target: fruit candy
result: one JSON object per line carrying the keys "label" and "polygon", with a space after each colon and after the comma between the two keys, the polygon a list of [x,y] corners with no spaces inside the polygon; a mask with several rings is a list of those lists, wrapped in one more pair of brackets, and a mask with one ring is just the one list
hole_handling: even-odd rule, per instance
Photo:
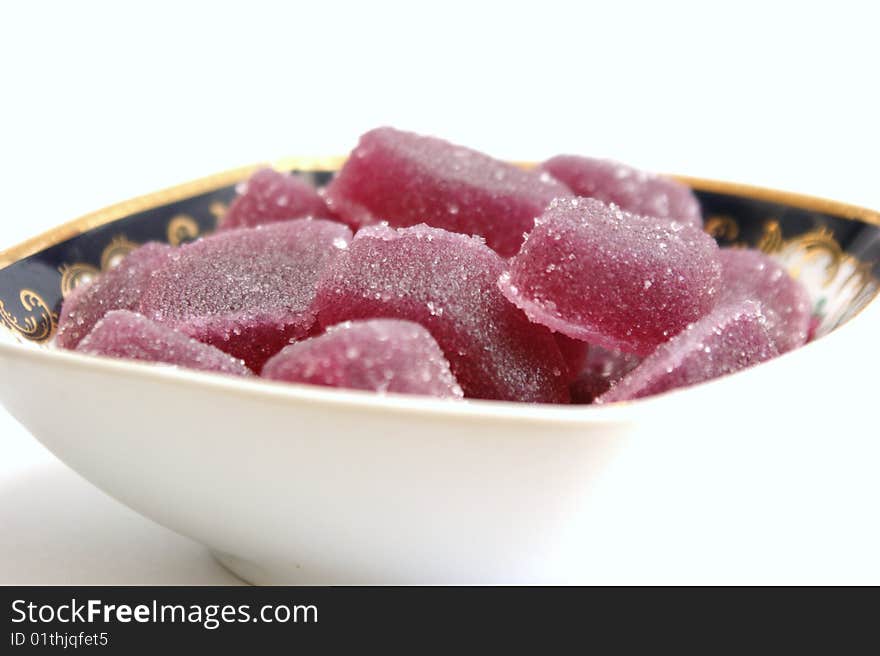
{"label": "fruit candy", "polygon": [[576,378],[584,367],[587,360],[590,347],[588,343],[579,340],[573,339],[561,333],[553,333],[553,337],[565,362],[570,381]]}
{"label": "fruit candy", "polygon": [[449,364],[436,342],[425,328],[413,322],[387,319],[377,319],[364,321],[345,322],[329,328],[325,334],[287,346],[267,362],[262,371],[262,377],[278,380],[392,393],[419,394],[450,398],[462,398],[463,394],[450,370]]}
{"label": "fruit candy", "polygon": [[720,285],[720,265],[717,245],[709,236],[691,225],[668,220],[634,215],[594,199],[557,199],[538,220],[519,253],[508,262],[508,269],[498,282],[502,292],[534,321],[574,338],[615,350],[645,355],[714,308]]}
{"label": "fruit candy", "polygon": [[608,350],[598,346],[591,346],[587,353],[585,361],[578,375],[569,387],[573,403],[584,404],[592,403],[596,398],[607,391],[641,362],[640,358],[635,355]]}
{"label": "fruit candy", "polygon": [[85,285],[77,288],[64,302],[60,313],[57,344],[63,348],[74,349],[109,310],[133,310],[137,308],[153,272],[162,266],[172,249],[168,245],[150,242],[131,252],[115,266]]}
{"label": "fruit candy", "polygon": [[749,249],[721,249],[719,256],[722,266],[722,283],[719,302],[729,302],[746,299],[760,301],[768,320],[768,328],[781,354],[806,343],[810,329],[811,315],[811,305],[809,295],[801,283],[793,279],[780,264],[760,251]]}
{"label": "fruit candy", "polygon": [[323,199],[314,187],[298,176],[265,168],[256,172],[239,187],[239,194],[229,207],[220,225],[220,230],[226,230],[306,217],[333,218]]}
{"label": "fruit candy", "polygon": [[385,317],[411,320],[423,325],[437,341],[450,363],[452,371],[467,397],[538,402],[568,402],[565,365],[552,335],[546,328],[532,323],[503,297],[496,284],[505,262],[480,239],[422,225],[401,229],[380,225],[361,229],[319,284],[316,304],[320,324],[326,327],[347,320]]}
{"label": "fruit candy", "polygon": [[534,217],[539,216],[553,198],[572,194],[548,175],[522,169],[475,151],[434,138],[388,128],[379,128],[365,133],[343,167],[326,189],[326,198],[331,209],[354,227],[386,220],[390,225],[404,227],[422,223],[469,235],[483,235],[489,246],[504,256],[514,255],[522,242],[524,233],[531,229]]}
{"label": "fruit candy", "polygon": [[596,402],[603,403],[635,399],[698,383],[735,372],[777,356],[778,352],[767,327],[767,321],[760,304],[750,301],[722,305],[660,347],[607,392],[598,398]]}
{"label": "fruit candy", "polygon": [[267,359],[293,340],[307,336],[314,323],[312,305],[318,278],[335,257],[347,248],[351,234],[348,228],[340,223],[314,219],[298,219],[250,228],[226,231],[180,247],[170,254],[164,267],[154,274],[141,302],[142,313],[152,319],[168,325],[243,360],[253,371],[259,371]]}
{"label": "fruit candy", "polygon": [[614,203],[624,210],[636,214],[672,219],[702,227],[702,221],[700,204],[689,187],[669,178],[645,172],[614,161],[567,155],[560,155],[545,162],[538,167],[563,183],[576,195],[597,199],[609,204]]}
{"label": "fruit candy", "polygon": [[251,375],[251,371],[242,362],[211,346],[199,342],[176,330],[156,323],[136,313],[123,310],[115,310],[108,313],[96,323],[93,329],[76,347],[77,351],[91,354],[170,364],[190,368],[244,376]]}

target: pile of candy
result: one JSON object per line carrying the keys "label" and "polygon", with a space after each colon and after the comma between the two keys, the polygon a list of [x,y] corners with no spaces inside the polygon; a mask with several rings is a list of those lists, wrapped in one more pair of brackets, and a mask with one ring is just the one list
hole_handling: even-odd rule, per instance
{"label": "pile of candy", "polygon": [[547,403],[603,403],[633,399],[700,382],[754,365],[806,343],[812,312],[806,291],[773,260],[753,249],[721,249],[703,232],[699,202],[685,185],[612,162],[573,156],[557,156],[533,169],[523,169],[435,138],[384,128],[367,132],[329,185],[320,191],[296,176],[263,168],[242,184],[217,233],[177,248],[150,242],[64,301],[57,344],[83,352],[283,381],[386,392]]}

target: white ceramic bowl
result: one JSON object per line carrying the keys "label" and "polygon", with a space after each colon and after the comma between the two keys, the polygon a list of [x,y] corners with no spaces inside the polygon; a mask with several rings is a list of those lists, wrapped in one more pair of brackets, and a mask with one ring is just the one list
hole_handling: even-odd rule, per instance
{"label": "white ceramic bowl", "polygon": [[[823,438],[836,430],[851,455],[864,444],[857,428],[873,416],[872,393],[852,374],[868,353],[877,360],[872,334],[880,324],[876,302],[840,329],[829,329],[861,309],[877,291],[870,267],[862,289],[829,277],[827,263],[807,249],[825,293],[827,336],[771,362],[721,380],[639,402],[605,407],[563,407],[476,401],[461,403],[249,380],[60,351],[48,345],[62,289],[78,274],[102,267],[98,253],[113,243],[116,225],[130,240],[139,216],[174,242],[172,228],[197,233],[204,217],[180,214],[198,191],[205,210],[247,173],[244,169],[106,210],[99,227],[71,224],[0,257],[7,272],[24,261],[20,273],[0,279],[0,313],[21,339],[0,340],[0,398],[8,411],[64,462],[110,495],[157,522],[207,545],[227,567],[250,582],[305,584],[376,583],[684,582],[714,571],[717,581],[746,580],[768,561],[782,578],[804,572],[803,545],[818,521],[855,541],[855,550],[879,548],[877,536],[852,523],[840,526],[841,507],[868,503],[877,486],[833,501],[816,491],[814,473],[833,462],[852,467],[852,481],[876,479],[863,459],[841,461]],[[716,194],[745,203],[787,202],[794,212],[817,212],[783,194],[771,201],[742,193],[745,188],[706,183],[705,204]],[[94,244],[92,262],[71,262],[59,272],[56,258],[89,251],[82,244]],[[877,235],[869,213],[859,209],[865,234]],[[5,279],[30,292],[31,296],[2,288]],[[49,301],[49,284],[60,286]],[[876,257],[873,246],[859,255]],[[785,506],[793,492],[800,501]]]}

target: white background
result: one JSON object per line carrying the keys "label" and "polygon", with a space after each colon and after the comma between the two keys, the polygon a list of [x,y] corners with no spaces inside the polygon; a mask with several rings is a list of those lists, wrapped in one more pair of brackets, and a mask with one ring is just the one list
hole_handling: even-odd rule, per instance
{"label": "white background", "polygon": [[[867,3],[554,3],[514,3],[289,3],[6,3],[0,11],[0,250],[70,218],[125,198],[230,167],[297,154],[343,154],[362,132],[381,123],[431,133],[511,159],[539,159],[562,151],[609,156],[651,169],[748,182],[880,207],[877,21]],[[200,547],[137,516],[69,472],[0,409],[0,583],[219,583],[233,581]],[[847,546],[830,541],[829,563],[847,558]],[[848,476],[844,465],[822,483],[831,487]],[[725,564],[719,559],[717,570],[705,569],[703,581],[717,580]],[[876,350],[869,350],[866,364],[876,363]]]}

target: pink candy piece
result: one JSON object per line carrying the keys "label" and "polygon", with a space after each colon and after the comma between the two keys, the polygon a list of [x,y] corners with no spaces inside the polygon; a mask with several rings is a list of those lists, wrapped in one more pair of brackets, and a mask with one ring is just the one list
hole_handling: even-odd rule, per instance
{"label": "pink candy piece", "polygon": [[669,178],[645,172],[614,161],[567,155],[560,155],[541,164],[539,168],[563,183],[576,195],[597,199],[609,204],[614,203],[627,212],[661,218],[668,218],[702,227],[702,221],[700,204],[689,187]]}
{"label": "pink candy piece", "polygon": [[220,225],[220,230],[225,230],[307,217],[334,218],[323,199],[314,187],[298,176],[265,168],[254,173],[251,178],[239,186],[239,195],[231,204]]}
{"label": "pink candy piece", "polygon": [[213,347],[199,342],[176,330],[153,322],[139,314],[122,310],[108,312],[75,349],[84,353],[152,362],[165,363],[195,369],[245,376],[253,374],[242,362]]}
{"label": "pink candy piece", "polygon": [[807,338],[807,342],[810,342],[816,339],[818,331],[821,325],[822,318],[817,315],[813,315],[810,320]]}
{"label": "pink candy piece", "polygon": [[319,285],[316,303],[320,325],[329,326],[348,320],[383,317],[406,319],[422,324],[437,341],[450,363],[453,372],[467,397],[538,402],[568,402],[568,396],[564,362],[548,329],[529,322],[522,313],[506,301],[498,289],[497,281],[505,262],[478,238],[420,225],[397,230],[384,226],[363,227],[356,235],[347,251],[338,259]]}
{"label": "pink candy piece", "polygon": [[596,399],[600,404],[635,399],[695,384],[738,371],[777,356],[778,351],[768,330],[767,321],[760,304],[749,301],[742,301],[738,303],[723,305],[660,347],[607,392]]}
{"label": "pink candy piece", "polygon": [[166,265],[154,274],[140,304],[143,314],[243,360],[253,371],[259,371],[265,361],[293,340],[308,336],[316,318],[312,307],[318,278],[329,264],[347,248],[351,235],[347,227],[339,223],[314,219],[299,219],[256,227],[226,231],[180,247],[169,255]]}
{"label": "pink candy piece", "polygon": [[722,282],[720,303],[749,299],[761,302],[768,321],[768,328],[781,354],[806,343],[809,335],[812,309],[808,293],[801,283],[793,279],[780,264],[760,251],[749,249],[721,249],[719,255],[722,266]]}
{"label": "pink candy piece", "polygon": [[278,380],[389,393],[419,394],[448,398],[463,398],[463,393],[450,370],[449,364],[436,342],[425,328],[413,322],[387,319],[377,319],[368,321],[346,322],[329,328],[325,334],[287,346],[267,362],[262,371],[262,377]]}
{"label": "pink candy piece", "polygon": [[60,313],[57,344],[63,348],[74,349],[108,311],[124,309],[136,310],[153,272],[163,265],[172,249],[165,244],[147,243],[129,254],[118,264],[87,284],[76,288],[64,302]]}
{"label": "pink candy piece", "polygon": [[569,375],[569,380],[572,380],[578,376],[586,363],[590,349],[589,344],[585,342],[571,338],[561,333],[553,333],[553,337],[559,349],[565,363],[567,371]]}
{"label": "pink candy piece", "polygon": [[573,403],[585,404],[592,403],[597,397],[606,392],[624,376],[634,369],[641,362],[640,358],[632,354],[611,351],[597,346],[590,346],[584,364],[577,377],[570,386],[570,390]]}
{"label": "pink candy piece", "polygon": [[469,235],[483,235],[489,246],[505,257],[516,253],[523,239],[523,234],[531,229],[534,217],[539,216],[554,197],[571,195],[567,189],[548,175],[521,169],[483,154],[436,138],[422,136],[389,128],[379,128],[364,134],[342,169],[325,190],[329,207],[354,227],[386,220],[393,226],[410,226],[422,223]]}
{"label": "pink candy piece", "polygon": [[711,310],[715,306],[721,279],[717,245],[710,237],[690,224],[634,215],[592,199],[557,199],[535,225],[519,254],[509,260],[508,269],[498,283],[509,300],[525,311],[531,320],[572,337],[611,349],[645,355]]}

